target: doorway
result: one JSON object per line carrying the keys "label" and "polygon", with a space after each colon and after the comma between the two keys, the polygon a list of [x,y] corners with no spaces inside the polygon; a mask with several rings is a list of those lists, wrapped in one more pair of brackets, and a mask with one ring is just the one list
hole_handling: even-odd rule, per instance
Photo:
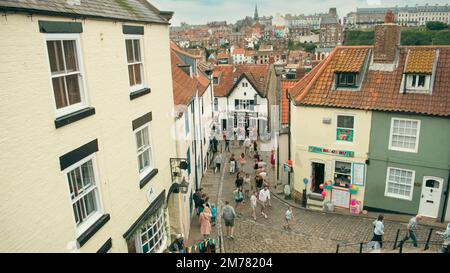
{"label": "doorway", "polygon": [[311,184],[311,191],[315,193],[319,193],[319,194],[323,191],[320,189],[320,185],[324,183],[324,180],[325,164],[322,163],[312,162]]}
{"label": "doorway", "polygon": [[445,180],[441,178],[431,177],[424,177],[420,202],[419,213],[421,215],[433,218],[437,218],[438,217],[443,185]]}

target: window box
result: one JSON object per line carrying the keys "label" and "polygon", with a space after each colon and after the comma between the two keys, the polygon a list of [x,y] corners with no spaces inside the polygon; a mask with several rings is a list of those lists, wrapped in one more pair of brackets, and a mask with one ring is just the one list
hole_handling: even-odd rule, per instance
{"label": "window box", "polygon": [[153,169],[150,173],[141,180],[139,184],[140,185],[140,189],[144,188],[158,173],[158,169]]}
{"label": "window box", "polygon": [[88,107],[83,109],[66,115],[58,118],[55,121],[55,125],[56,129],[57,129],[80,120],[86,118],[95,114],[95,108],[91,107]]}
{"label": "window box", "polygon": [[147,94],[150,94],[151,93],[151,89],[149,88],[143,88],[143,89],[135,91],[130,93],[130,100],[133,100],[138,98]]}
{"label": "window box", "polygon": [[106,214],[102,216],[92,225],[81,235],[77,238],[77,241],[80,247],[81,247],[92,237],[110,220],[110,215],[108,214]]}

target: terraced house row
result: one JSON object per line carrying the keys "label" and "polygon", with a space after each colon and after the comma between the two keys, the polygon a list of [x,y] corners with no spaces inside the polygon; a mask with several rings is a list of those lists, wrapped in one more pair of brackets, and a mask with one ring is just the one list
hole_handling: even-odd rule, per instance
{"label": "terraced house row", "polygon": [[[191,156],[191,152],[181,151],[175,137],[178,115],[174,115],[178,87],[172,85],[172,78],[182,68],[170,63],[175,58],[169,39],[169,21],[174,13],[160,11],[145,0],[130,0],[112,1],[106,0],[74,1],[58,0],[40,1],[24,0],[18,1],[0,0],[0,80],[1,84],[0,131],[1,192],[0,197],[0,252],[128,252],[151,253],[164,251],[175,232],[189,233],[189,213],[185,206],[204,170],[209,142],[200,140],[208,131],[200,132],[200,127],[191,130],[197,137],[188,138],[198,171],[192,176],[189,171],[195,165],[185,167]],[[208,78],[202,76],[195,87],[200,93],[211,94],[207,99],[197,94],[195,105],[184,115],[199,115],[206,124],[212,120],[212,92],[205,92],[210,86]],[[197,121],[188,120],[192,126]],[[190,98],[186,102],[194,104]]]}
{"label": "terraced house row", "polygon": [[[400,27],[394,24],[392,14],[388,12],[384,23],[375,28],[375,44],[371,46],[340,46],[335,48],[327,59],[316,67],[294,86],[286,87],[291,98],[290,123],[291,138],[290,151],[294,162],[293,183],[294,189],[300,193],[306,188],[308,195],[308,203],[313,207],[332,200],[336,206],[357,212],[363,209],[371,211],[383,211],[407,214],[420,214],[443,221],[450,219],[449,197],[450,151],[450,46],[400,46]],[[330,188],[326,189],[326,197],[322,198],[320,185],[327,181],[331,182]]]}

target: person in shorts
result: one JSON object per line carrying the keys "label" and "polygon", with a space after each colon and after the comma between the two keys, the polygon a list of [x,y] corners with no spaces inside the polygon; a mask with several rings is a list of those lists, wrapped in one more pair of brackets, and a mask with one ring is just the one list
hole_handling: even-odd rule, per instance
{"label": "person in shorts", "polygon": [[261,213],[267,220],[267,208],[270,198],[270,192],[267,185],[265,185],[263,189],[259,192],[259,200],[261,204]]}
{"label": "person in shorts", "polygon": [[226,229],[227,238],[234,239],[234,221],[236,217],[236,214],[234,208],[230,205],[228,201],[225,201],[225,205],[222,209],[222,219],[223,217],[225,223]]}
{"label": "person in shorts", "polygon": [[290,206],[288,206],[288,208],[286,212],[285,213],[285,222],[284,229],[289,230],[291,230],[290,223],[293,218],[292,207]]}

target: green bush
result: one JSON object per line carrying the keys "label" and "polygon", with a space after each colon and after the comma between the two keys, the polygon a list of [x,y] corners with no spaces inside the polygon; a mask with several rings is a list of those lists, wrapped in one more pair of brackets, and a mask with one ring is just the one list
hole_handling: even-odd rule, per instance
{"label": "green bush", "polygon": [[441,30],[445,29],[449,27],[447,24],[440,22],[430,21],[432,22],[427,22],[426,27],[429,30]]}
{"label": "green bush", "polygon": [[[401,45],[450,45],[450,29],[438,30],[428,30],[425,28],[403,28],[401,35]],[[344,45],[354,46],[357,45],[373,45],[374,41],[374,31],[358,30],[352,30],[345,33]]]}

